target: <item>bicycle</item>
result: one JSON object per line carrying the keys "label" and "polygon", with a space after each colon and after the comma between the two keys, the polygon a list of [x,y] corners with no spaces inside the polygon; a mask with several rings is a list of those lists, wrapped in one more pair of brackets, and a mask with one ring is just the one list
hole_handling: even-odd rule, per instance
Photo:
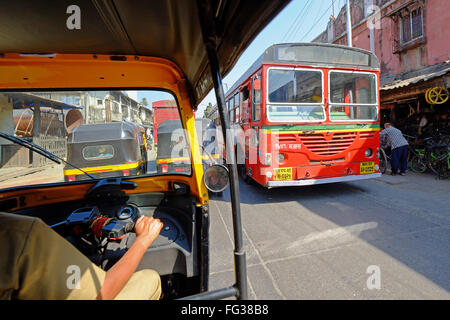
{"label": "bicycle", "polygon": [[[409,149],[410,153],[409,166],[413,172],[419,173],[423,173],[428,169],[440,178],[449,177],[450,167],[450,145],[448,142],[448,136],[442,136],[436,137],[429,137],[424,139],[423,142],[419,148],[412,147],[415,143],[410,144]],[[414,137],[408,136],[406,137],[417,139]]]}
{"label": "bicycle", "polygon": [[429,165],[430,170],[437,175],[439,179],[444,178],[449,178],[450,174],[450,145],[447,143],[433,143],[429,148],[429,152],[427,153]]}
{"label": "bicycle", "polygon": [[385,174],[387,169],[388,163],[388,159],[390,162],[390,155],[389,158],[385,151],[383,147],[380,146],[380,156],[379,165],[379,169],[382,174]]}

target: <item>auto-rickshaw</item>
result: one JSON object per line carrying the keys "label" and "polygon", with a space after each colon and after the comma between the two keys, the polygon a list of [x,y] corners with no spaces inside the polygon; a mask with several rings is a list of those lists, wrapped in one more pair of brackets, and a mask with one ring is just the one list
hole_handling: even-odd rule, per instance
{"label": "auto-rickshaw", "polygon": [[[128,121],[116,122],[89,124],[80,125],[72,130],[68,136],[67,143],[67,162],[72,165],[66,165],[64,169],[64,175],[65,181],[76,181],[90,179],[85,173],[90,173],[99,178],[106,178],[124,176],[132,176],[144,174],[146,170],[147,160],[147,145],[144,128]],[[78,166],[81,170],[73,168],[72,164]]]}
{"label": "auto-rickshaw", "polygon": [[[156,165],[158,173],[163,173],[186,172],[189,168],[190,164],[189,149],[184,137],[184,131],[179,120],[167,120],[159,124],[157,131],[159,145],[164,146],[157,149]],[[195,126],[197,135],[201,149],[201,157],[204,170],[208,167],[214,164],[221,163],[221,155],[218,148],[216,127],[210,119],[195,119]]]}
{"label": "auto-rickshaw", "polygon": [[189,172],[191,164],[190,160],[188,143],[186,142],[184,130],[180,121],[177,119],[175,120],[167,120],[159,124],[157,131],[157,136],[158,144],[156,162],[157,172],[164,174],[180,172]]}
{"label": "auto-rickshaw", "polygon": [[[144,1],[87,1],[75,0],[70,2],[62,1],[11,1],[3,3],[0,12],[0,91],[81,90],[135,90],[145,88],[157,88],[171,93],[177,102],[191,160],[189,174],[176,173],[100,179],[93,172],[89,180],[34,184],[0,190],[0,210],[15,214],[39,217],[63,236],[69,236],[70,217],[82,215],[83,219],[75,219],[84,223],[98,209],[105,216],[127,220],[128,215],[136,212],[160,217],[165,226],[155,243],[146,253],[139,268],[149,267],[160,273],[164,298],[185,299],[219,299],[233,296],[239,299],[247,299],[246,253],[243,245],[238,176],[232,138],[227,132],[229,125],[221,79],[228,73],[244,50],[255,37],[288,2],[267,0],[253,1],[166,0]],[[227,183],[224,178],[229,179],[234,238],[235,282],[224,288],[208,292],[209,260],[209,201],[207,189],[217,191]],[[227,158],[227,166],[215,165],[204,172],[195,124],[194,110],[213,87],[215,91],[225,143]],[[28,143],[10,133],[1,134],[3,138],[57,162],[62,160],[38,145]],[[127,251],[127,242],[118,242],[117,238],[105,238],[106,246],[112,245],[116,256]],[[103,269],[108,267],[94,249],[93,257]],[[208,185],[211,176],[220,176],[221,185]],[[124,235],[132,237],[132,227]],[[34,131],[39,135],[38,125]],[[94,108],[103,106],[99,102]]]}

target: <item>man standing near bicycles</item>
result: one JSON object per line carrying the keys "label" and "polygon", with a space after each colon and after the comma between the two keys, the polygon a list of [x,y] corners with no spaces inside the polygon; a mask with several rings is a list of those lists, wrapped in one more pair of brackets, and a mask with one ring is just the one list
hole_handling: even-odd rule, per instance
{"label": "man standing near bicycles", "polygon": [[389,123],[385,123],[384,126],[385,129],[380,132],[381,139],[386,138],[388,142],[391,147],[391,175],[395,175],[398,173],[398,169],[400,169],[400,175],[404,176],[407,169],[408,161],[408,142],[404,137],[401,131],[393,126]]}

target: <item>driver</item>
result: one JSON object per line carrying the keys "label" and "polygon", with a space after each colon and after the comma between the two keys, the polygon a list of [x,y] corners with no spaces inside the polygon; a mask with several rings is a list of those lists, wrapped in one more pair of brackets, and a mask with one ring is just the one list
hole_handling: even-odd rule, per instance
{"label": "driver", "polygon": [[0,259],[0,299],[81,299],[85,300],[96,299],[159,299],[161,294],[161,283],[159,275],[153,270],[142,270],[135,272],[143,256],[147,249],[159,234],[163,225],[158,219],[143,216],[138,219],[135,226],[136,240],[119,261],[109,271],[104,271],[92,262],[68,242],[38,218],[6,213],[0,213],[0,242],[4,245]]}
{"label": "driver", "polygon": [[320,87],[315,87],[313,91],[313,94],[310,99],[310,102],[313,102],[318,103],[322,102],[322,91]]}

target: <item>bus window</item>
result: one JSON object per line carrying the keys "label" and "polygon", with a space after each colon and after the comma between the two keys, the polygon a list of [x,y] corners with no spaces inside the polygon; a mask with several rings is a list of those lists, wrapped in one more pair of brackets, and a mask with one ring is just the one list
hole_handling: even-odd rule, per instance
{"label": "bus window", "polygon": [[236,93],[234,97],[235,108],[236,118],[236,123],[239,123],[240,121],[240,112],[239,97],[239,93]]}
{"label": "bus window", "polygon": [[364,120],[375,121],[378,117],[378,113],[376,91],[376,74],[354,72],[330,71],[329,82],[330,80],[330,119],[335,121],[354,120]]}
{"label": "bus window", "polygon": [[252,120],[254,121],[258,121],[260,120],[261,112],[261,86],[260,73],[253,79],[252,84]]}
{"label": "bus window", "polygon": [[235,123],[235,114],[234,103],[234,99],[232,98],[231,97],[229,101],[230,105],[229,103],[230,113],[230,123]]}
{"label": "bus window", "polygon": [[250,94],[247,84],[246,86],[242,88],[241,95],[241,101],[242,113],[241,118],[242,116],[243,121],[247,122],[249,119],[249,102],[248,104],[249,92]]}
{"label": "bus window", "polygon": [[325,121],[325,116],[322,81],[323,77],[322,72],[318,70],[301,70],[274,68],[270,68],[268,72],[268,89],[267,116],[270,122],[302,122]]}

